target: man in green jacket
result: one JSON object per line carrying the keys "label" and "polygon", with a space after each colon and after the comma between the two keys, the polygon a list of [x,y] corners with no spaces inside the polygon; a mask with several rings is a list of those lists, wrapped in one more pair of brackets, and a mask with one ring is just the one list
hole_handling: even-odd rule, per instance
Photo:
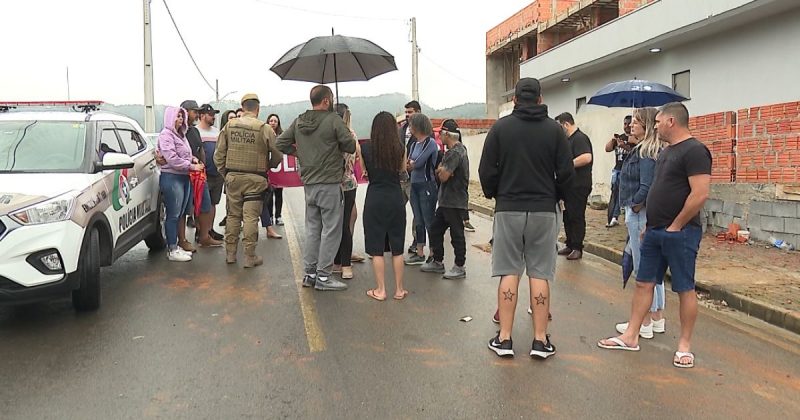
{"label": "man in green jacket", "polygon": [[343,153],[355,153],[356,141],[343,121],[334,111],[333,93],[327,86],[318,85],[311,89],[310,97],[312,108],[296,118],[288,129],[278,137],[276,146],[281,152],[297,156],[302,166],[300,173],[304,186],[306,208],[305,212],[306,236],[306,245],[304,253],[305,276],[303,280],[303,287],[313,287],[317,290],[345,290],[347,285],[331,277],[332,267],[342,236],[343,198],[341,187],[344,170],[344,160]]}

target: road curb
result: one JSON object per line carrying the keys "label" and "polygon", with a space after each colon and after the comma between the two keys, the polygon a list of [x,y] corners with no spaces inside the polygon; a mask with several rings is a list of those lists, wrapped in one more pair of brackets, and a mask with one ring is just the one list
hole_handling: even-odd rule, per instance
{"label": "road curb", "polygon": [[[725,301],[728,307],[738,310],[758,319],[800,335],[800,312],[792,311],[759,301],[732,291],[728,290],[721,286],[713,285],[701,280],[696,280],[696,290],[708,293],[711,299]],[[603,245],[587,242],[584,245],[584,251],[616,264],[620,266],[622,258],[622,252]],[[471,202],[469,207],[475,211],[489,216],[493,216],[493,209]],[[664,281],[671,281],[668,272]]]}

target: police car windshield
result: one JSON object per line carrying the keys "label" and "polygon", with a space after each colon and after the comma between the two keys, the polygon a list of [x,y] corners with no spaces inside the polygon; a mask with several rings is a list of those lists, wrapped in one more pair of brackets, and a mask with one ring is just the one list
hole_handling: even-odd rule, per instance
{"label": "police car windshield", "polygon": [[61,172],[76,172],[82,167],[84,158],[86,126],[81,122],[51,121],[27,120],[29,121],[0,121],[0,172],[29,172],[38,173]]}

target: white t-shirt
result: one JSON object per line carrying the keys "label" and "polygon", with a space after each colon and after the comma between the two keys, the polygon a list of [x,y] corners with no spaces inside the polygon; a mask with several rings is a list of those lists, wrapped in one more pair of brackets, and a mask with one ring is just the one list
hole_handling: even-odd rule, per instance
{"label": "white t-shirt", "polygon": [[198,130],[200,134],[202,142],[217,142],[220,131],[219,129],[213,126],[210,127],[209,130],[205,130],[198,125],[195,126]]}

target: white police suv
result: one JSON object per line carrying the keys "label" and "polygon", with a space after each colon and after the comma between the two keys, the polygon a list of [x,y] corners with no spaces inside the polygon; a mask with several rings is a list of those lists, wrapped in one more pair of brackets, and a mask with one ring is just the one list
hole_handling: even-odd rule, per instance
{"label": "white police suv", "polygon": [[[145,140],[143,132],[135,120],[120,115],[97,111],[98,102],[74,102],[18,103],[0,102],[0,304],[19,304],[72,294],[73,306],[79,310],[94,310],[101,304],[100,267],[109,265],[142,240],[152,249],[163,249],[165,245],[161,222],[163,216],[158,183],[159,173],[152,144]],[[38,105],[71,106],[82,111],[15,111],[21,108]]]}

